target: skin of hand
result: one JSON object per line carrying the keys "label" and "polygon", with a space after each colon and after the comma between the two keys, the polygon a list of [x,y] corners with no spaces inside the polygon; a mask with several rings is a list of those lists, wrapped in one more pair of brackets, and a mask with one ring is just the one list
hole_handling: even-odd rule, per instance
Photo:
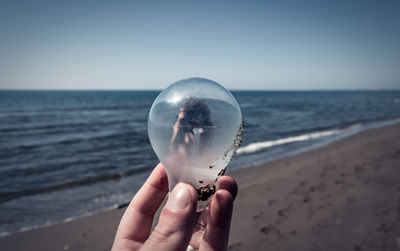
{"label": "skin of hand", "polygon": [[230,176],[222,176],[219,178],[217,190],[211,202],[209,207],[200,214],[196,214],[197,197],[197,193],[193,186],[185,183],[180,183],[174,188],[161,212],[158,223],[153,232],[150,233],[154,215],[162,203],[168,192],[168,184],[167,175],[162,164],[158,164],[145,183],[137,193],[130,203],[121,220],[113,244],[112,251],[149,250],[155,251],[160,250],[186,250],[189,244],[197,250],[203,251],[220,250],[226,250],[228,245],[230,225],[233,207],[233,202],[238,190],[236,182]]}

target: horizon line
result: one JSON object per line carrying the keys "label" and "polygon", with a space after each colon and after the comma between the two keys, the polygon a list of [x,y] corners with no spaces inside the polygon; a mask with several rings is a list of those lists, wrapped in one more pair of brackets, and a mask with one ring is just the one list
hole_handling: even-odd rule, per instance
{"label": "horizon line", "polygon": [[[397,89],[393,88],[382,88],[376,89],[370,88],[348,89],[341,88],[335,89],[232,89],[226,88],[227,90],[232,91],[246,91],[244,92],[261,91],[282,92],[289,91],[287,92],[294,91],[300,91],[298,92],[305,91],[400,91],[400,88]],[[71,91],[75,92],[76,91],[88,91],[86,92],[93,91],[161,91],[165,89],[47,89],[43,88],[43,89],[39,88],[35,89],[22,89],[4,88],[0,88],[0,92],[3,91]]]}
{"label": "horizon line", "polygon": [[[334,92],[349,91],[347,92],[360,91],[369,91],[373,92],[376,91],[400,91],[400,89],[389,89],[391,88],[385,89],[386,88],[378,89],[230,89],[226,89],[233,92],[239,92],[237,91],[246,92]],[[39,92],[43,91],[54,92],[80,92],[78,91],[85,92],[122,92],[126,91],[127,92],[139,91],[146,92],[157,91],[161,92],[165,89],[0,89],[0,92],[12,91],[17,92],[21,92],[28,91],[35,92],[35,91]]]}

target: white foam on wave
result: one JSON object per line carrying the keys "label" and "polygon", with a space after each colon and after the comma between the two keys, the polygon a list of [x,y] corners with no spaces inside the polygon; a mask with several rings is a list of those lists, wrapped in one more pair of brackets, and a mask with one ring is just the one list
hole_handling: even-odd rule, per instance
{"label": "white foam on wave", "polygon": [[236,154],[245,154],[252,153],[268,148],[279,145],[287,144],[295,142],[298,142],[325,137],[340,133],[343,130],[333,129],[335,130],[331,130],[316,132],[305,134],[284,138],[268,141],[267,141],[252,143],[246,146],[241,147],[237,150]]}

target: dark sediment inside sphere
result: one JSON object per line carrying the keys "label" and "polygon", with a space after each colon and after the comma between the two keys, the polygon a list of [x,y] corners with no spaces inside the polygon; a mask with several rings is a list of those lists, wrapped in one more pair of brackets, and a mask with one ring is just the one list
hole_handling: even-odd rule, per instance
{"label": "dark sediment inside sphere", "polygon": [[216,189],[215,185],[208,184],[207,186],[201,187],[197,189],[198,196],[198,200],[201,201],[207,201],[211,195],[212,196],[215,193]]}

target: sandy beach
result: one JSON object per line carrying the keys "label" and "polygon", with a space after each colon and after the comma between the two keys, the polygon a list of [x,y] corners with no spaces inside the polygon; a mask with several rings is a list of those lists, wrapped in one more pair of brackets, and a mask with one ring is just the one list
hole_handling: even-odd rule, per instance
{"label": "sandy beach", "polygon": [[[365,131],[322,148],[298,155],[277,160],[263,165],[242,169],[229,173],[239,183],[239,193],[235,203],[229,250],[305,250],[309,251],[342,250],[389,250],[400,250],[400,124]],[[48,227],[19,233],[0,239],[0,250],[89,250],[110,250],[116,229],[124,210],[124,208],[100,213],[89,217]]]}

